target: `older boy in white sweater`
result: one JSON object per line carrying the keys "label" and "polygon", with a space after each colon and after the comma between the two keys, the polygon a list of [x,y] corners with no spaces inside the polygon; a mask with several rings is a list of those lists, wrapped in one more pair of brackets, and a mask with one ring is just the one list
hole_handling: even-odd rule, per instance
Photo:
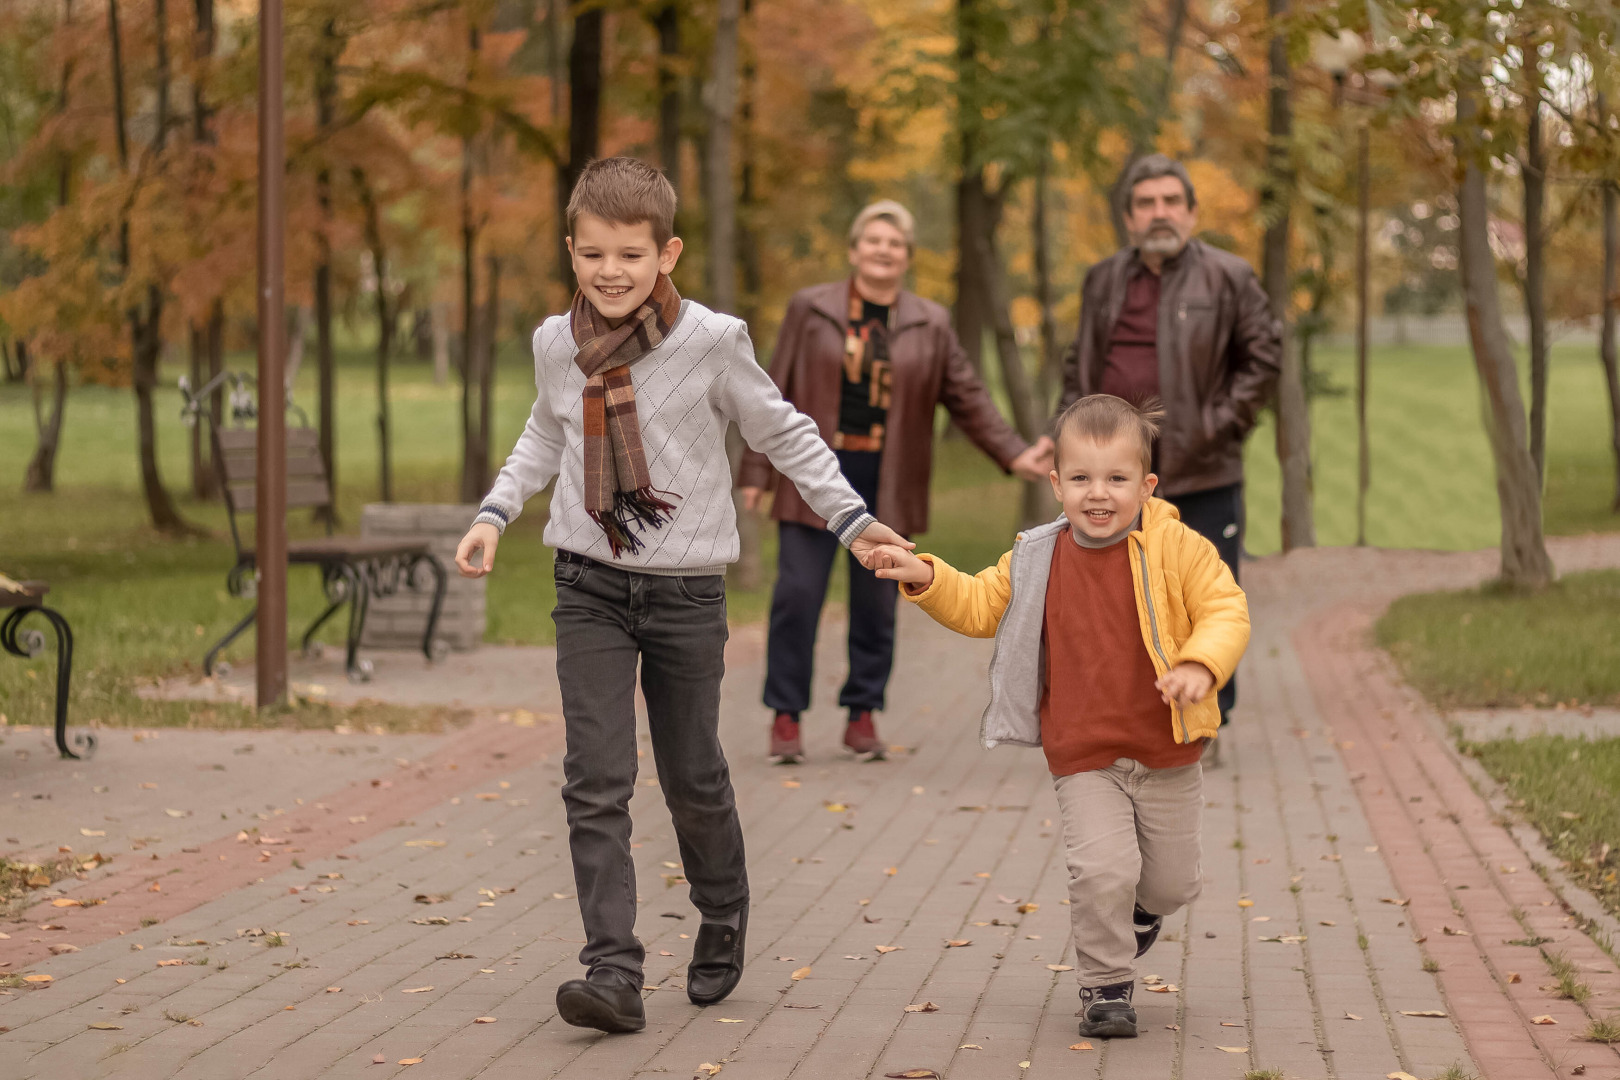
{"label": "older boy in white sweater", "polygon": [[641,993],[644,949],[634,934],[636,891],[628,807],[637,774],[634,692],[638,662],[661,789],[672,816],[694,905],[702,915],[688,975],[687,996],[700,1006],[719,1002],[736,987],[743,965],[749,899],[742,834],[717,728],[726,628],[724,568],[739,552],[725,435],[730,423],[788,479],[858,558],[881,543],[909,544],[870,515],[810,419],[786,403],[755,357],[743,322],[679,297],[670,279],[683,245],[673,234],[676,193],[661,173],[638,160],[620,157],[595,161],[582,172],[568,205],[569,249],[579,286],[569,313],[548,318],[534,334],[537,396],[529,421],[456,555],[466,576],[489,574],[500,534],[530,498],[557,477],[543,540],[555,549],[557,666],[566,722],[565,800],[578,896],[588,941],[579,955],[589,974],[558,987],[558,1012],[567,1023],[613,1032],[639,1031],[645,1024]]}

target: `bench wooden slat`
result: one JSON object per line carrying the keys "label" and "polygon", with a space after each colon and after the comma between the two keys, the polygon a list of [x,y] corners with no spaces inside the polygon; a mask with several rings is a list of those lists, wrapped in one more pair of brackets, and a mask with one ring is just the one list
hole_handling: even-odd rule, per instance
{"label": "bench wooden slat", "polygon": [[[330,502],[327,485],[324,481],[296,480],[289,478],[287,486],[287,505],[289,509],[326,506]],[[256,482],[248,481],[229,485],[227,490],[237,513],[254,513],[256,506]]]}

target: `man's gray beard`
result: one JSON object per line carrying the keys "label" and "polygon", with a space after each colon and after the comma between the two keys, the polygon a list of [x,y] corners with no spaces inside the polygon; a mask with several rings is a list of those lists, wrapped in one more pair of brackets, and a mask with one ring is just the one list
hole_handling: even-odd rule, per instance
{"label": "man's gray beard", "polygon": [[1138,250],[1142,253],[1170,257],[1177,255],[1185,245],[1185,241],[1178,235],[1165,235],[1161,233],[1144,237],[1137,243]]}

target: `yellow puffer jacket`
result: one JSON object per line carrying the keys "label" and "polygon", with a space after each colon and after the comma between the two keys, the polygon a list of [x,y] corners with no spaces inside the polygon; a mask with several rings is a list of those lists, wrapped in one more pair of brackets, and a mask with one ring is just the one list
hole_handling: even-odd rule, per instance
{"label": "yellow puffer jacket", "polygon": [[[1039,745],[1039,702],[1045,683],[1044,604],[1052,554],[1057,542],[1069,542],[1067,519],[1061,519],[1019,534],[1014,546],[994,567],[970,576],[932,555],[919,556],[932,562],[936,576],[925,592],[901,592],[942,625],[968,636],[997,638],[990,669],[991,699],[982,723],[984,744]],[[1140,628],[1145,646],[1159,677],[1184,660],[1200,662],[1214,674],[1217,689],[1231,679],[1248,643],[1250,627],[1246,598],[1212,544],[1181,521],[1175,506],[1153,497],[1143,507],[1141,527],[1127,536]],[[1177,743],[1218,735],[1219,711],[1214,692],[1188,710],[1172,705],[1172,728]]]}

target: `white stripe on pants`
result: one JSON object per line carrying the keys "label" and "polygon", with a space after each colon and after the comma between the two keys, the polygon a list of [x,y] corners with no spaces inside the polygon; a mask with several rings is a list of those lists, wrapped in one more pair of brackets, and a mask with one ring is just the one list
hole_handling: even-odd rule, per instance
{"label": "white stripe on pants", "polygon": [[1098,987],[1135,979],[1133,907],[1138,904],[1150,914],[1168,916],[1197,897],[1202,887],[1200,836],[1203,804],[1201,764],[1153,770],[1130,758],[1121,758],[1104,768],[1053,778],[1062,817],[1073,931],[1081,987]]}

